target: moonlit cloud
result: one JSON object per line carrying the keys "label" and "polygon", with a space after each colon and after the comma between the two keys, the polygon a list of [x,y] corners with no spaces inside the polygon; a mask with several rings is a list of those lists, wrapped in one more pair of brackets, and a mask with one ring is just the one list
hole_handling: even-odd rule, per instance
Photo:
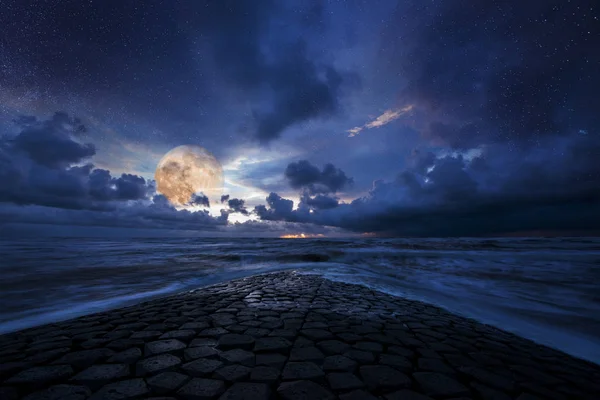
{"label": "moonlit cloud", "polygon": [[379,128],[380,127],[388,124],[396,120],[409,112],[413,109],[413,105],[408,105],[397,110],[389,109],[382,114],[370,122],[367,123],[362,126],[355,127],[347,131],[349,133],[348,137],[353,137],[359,134],[365,129]]}

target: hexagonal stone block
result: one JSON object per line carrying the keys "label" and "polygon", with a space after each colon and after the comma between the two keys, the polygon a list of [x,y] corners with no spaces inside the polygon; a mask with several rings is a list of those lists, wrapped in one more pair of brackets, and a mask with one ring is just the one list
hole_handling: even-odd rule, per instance
{"label": "hexagonal stone block", "polygon": [[311,322],[307,322],[302,325],[302,328],[305,329],[318,329],[322,328],[324,329],[328,328],[328,324],[324,322],[317,321],[313,321]]}
{"label": "hexagonal stone block", "polygon": [[261,382],[270,384],[276,382],[280,375],[280,370],[276,368],[265,366],[259,366],[253,368],[250,376],[250,380],[256,382]]}
{"label": "hexagonal stone block", "polygon": [[325,400],[335,400],[335,395],[321,386],[314,382],[305,380],[299,380],[301,381],[285,382],[279,385],[277,392],[282,399],[287,400],[310,400],[314,399]]}
{"label": "hexagonal stone block", "polygon": [[284,338],[280,337],[263,337],[257,339],[254,348],[254,352],[284,352],[288,350],[292,345],[290,341]]}
{"label": "hexagonal stone block", "polygon": [[128,330],[116,330],[118,331],[113,331],[106,334],[102,337],[104,338],[112,340],[130,337],[133,332],[134,331]]}
{"label": "hexagonal stone block", "polygon": [[[342,394],[339,397],[340,400],[377,400],[378,398],[367,392],[359,389],[360,390],[355,390],[348,393]],[[406,398],[408,399],[397,399],[400,400],[413,400],[410,398]]]}
{"label": "hexagonal stone block", "polygon": [[215,328],[208,328],[201,331],[198,335],[201,336],[214,337],[218,337],[229,333],[226,329],[219,327]]}
{"label": "hexagonal stone block", "polygon": [[[71,347],[66,347],[62,348],[54,349],[43,352],[36,353],[23,359],[24,362],[30,362],[35,364],[42,363],[46,363],[53,360],[62,355],[71,351]],[[17,359],[21,359],[24,357],[19,357],[24,354],[17,353],[20,355],[14,358]]]}
{"label": "hexagonal stone block", "polygon": [[269,400],[271,396],[271,391],[267,384],[259,383],[255,383],[239,382],[233,384],[218,400]]}
{"label": "hexagonal stone block", "polygon": [[210,327],[210,324],[206,322],[188,322],[179,327],[183,330],[192,330],[195,332],[199,332]]}
{"label": "hexagonal stone block", "polygon": [[256,354],[256,365],[260,365],[271,366],[279,369],[283,367],[283,366],[287,360],[286,356],[276,353],[268,353],[264,354]]}
{"label": "hexagonal stone block", "polygon": [[329,331],[322,329],[304,329],[300,331],[300,333],[309,339],[315,341],[319,341],[331,339],[335,338],[334,334]]}
{"label": "hexagonal stone block", "polygon": [[352,347],[348,344],[337,340],[328,340],[317,343],[317,347],[327,355],[331,355],[342,354],[348,350]]}
{"label": "hexagonal stone block", "polygon": [[466,396],[470,395],[470,390],[454,379],[442,374],[433,372],[418,372],[413,374],[413,377],[426,395],[435,397]]}
{"label": "hexagonal stone block", "polygon": [[342,332],[344,333],[339,333],[338,332],[337,337],[344,341],[349,343],[353,343],[362,340],[363,338],[362,336],[349,332]]}
{"label": "hexagonal stone block", "polygon": [[116,400],[137,399],[148,394],[149,390],[143,379],[137,378],[135,379],[130,379],[108,384],[104,386],[90,397],[89,400]]}
{"label": "hexagonal stone block", "polygon": [[288,362],[285,366],[282,373],[282,380],[287,380],[317,379],[323,377],[324,373],[319,366],[314,363],[310,362]]}
{"label": "hexagonal stone block", "polygon": [[233,334],[223,334],[219,339],[218,346],[223,349],[227,350],[228,349],[238,348],[243,349],[250,350],[253,348],[255,339],[251,336],[247,335]]}
{"label": "hexagonal stone block", "polygon": [[220,379],[231,382],[236,382],[246,380],[249,376],[251,372],[251,368],[237,364],[236,364],[223,367],[215,371],[214,376],[218,379]]}
{"label": "hexagonal stone block", "polygon": [[493,389],[477,382],[471,382],[470,386],[484,399],[505,400],[511,400],[511,396],[509,396],[505,393],[498,390]]}
{"label": "hexagonal stone block", "polygon": [[303,347],[312,347],[314,346],[314,342],[302,336],[300,336],[295,339],[293,346],[296,347],[302,348]]}
{"label": "hexagonal stone block", "polygon": [[26,385],[33,388],[40,387],[52,382],[63,380],[71,376],[74,372],[71,366],[65,365],[53,365],[49,366],[43,366],[30,368],[20,372],[9,379],[4,383],[11,385]]}
{"label": "hexagonal stone block", "polygon": [[385,397],[386,400],[433,400],[433,398],[407,389],[403,389],[389,394],[386,394]]}
{"label": "hexagonal stone block", "polygon": [[[25,397],[23,400],[86,400],[91,394],[90,389],[84,386],[60,384],[62,385],[58,385],[52,386],[45,390],[33,393]],[[4,399],[1,393],[0,394],[0,398]]]}
{"label": "hexagonal stone block", "polygon": [[223,365],[221,361],[210,359],[202,358],[197,360],[187,363],[182,366],[182,369],[188,374],[195,377],[203,377],[210,374]]}
{"label": "hexagonal stone block", "polygon": [[411,386],[411,381],[409,377],[402,373],[388,366],[374,365],[369,365],[360,367],[360,374],[362,379],[370,390],[390,389],[399,388],[407,388]]}
{"label": "hexagonal stone block", "polygon": [[164,372],[151,377],[147,381],[148,386],[152,389],[152,391],[158,394],[165,394],[174,391],[181,386],[190,379],[187,375],[184,375],[180,373],[170,371],[168,372]]}
{"label": "hexagonal stone block", "polygon": [[388,365],[405,372],[410,372],[412,369],[412,362],[406,358],[398,355],[381,354],[379,357],[379,364]]}
{"label": "hexagonal stone block", "polygon": [[513,380],[506,377],[489,371],[483,368],[477,367],[460,367],[459,369],[462,373],[466,374],[487,385],[497,389],[502,390],[512,391],[516,388],[516,384]]}
{"label": "hexagonal stone block", "polygon": [[56,341],[46,342],[35,344],[31,344],[28,349],[28,351],[35,352],[42,352],[48,350],[66,347],[72,347],[72,340],[58,340]]}
{"label": "hexagonal stone block", "polygon": [[226,326],[224,328],[233,333],[242,333],[248,329],[248,328],[249,327],[240,325],[234,324]]}
{"label": "hexagonal stone block", "polygon": [[114,354],[113,350],[106,348],[100,348],[98,349],[94,349],[84,350],[68,353],[64,355],[54,362],[52,364],[69,364],[76,368],[80,369],[88,367],[94,364],[99,361],[102,361]]}
{"label": "hexagonal stone block", "polygon": [[257,327],[261,325],[262,323],[261,321],[255,320],[247,320],[239,323],[241,324],[239,325],[250,327]]}
{"label": "hexagonal stone block", "polygon": [[361,364],[371,364],[375,362],[375,355],[371,352],[360,350],[355,349],[351,349],[346,352],[343,355],[356,361]]}
{"label": "hexagonal stone block", "polygon": [[167,332],[160,336],[159,339],[175,339],[186,340],[186,341],[192,338],[197,334],[194,330],[186,330],[182,329],[180,330],[175,330]]}
{"label": "hexagonal stone block", "polygon": [[151,356],[164,353],[175,353],[183,351],[187,346],[186,344],[176,339],[166,339],[147,343],[144,348],[144,352],[145,356]]}
{"label": "hexagonal stone block", "polygon": [[[443,360],[436,358],[429,358],[423,357],[418,359],[418,369],[422,371],[429,371],[443,373],[450,375],[455,375],[458,373],[454,369],[447,365]],[[387,364],[393,366],[393,364]]]}
{"label": "hexagonal stone block", "polygon": [[71,381],[85,385],[89,387],[93,390],[97,389],[111,381],[126,377],[130,374],[130,367],[126,364],[96,364],[98,365],[93,365],[74,376]]}
{"label": "hexagonal stone block", "polygon": [[210,346],[216,346],[218,343],[217,339],[209,337],[203,337],[201,338],[197,338],[193,340],[192,341],[189,346],[189,347]]}
{"label": "hexagonal stone block", "polygon": [[414,356],[414,352],[411,350],[405,347],[397,346],[389,346],[387,349],[387,353],[389,353],[395,355],[399,355],[407,358],[411,358]]}
{"label": "hexagonal stone block", "polygon": [[137,339],[146,340],[155,339],[161,336],[164,333],[161,331],[138,331],[140,332],[135,332],[129,337],[132,339]]}
{"label": "hexagonal stone block", "polygon": [[255,365],[255,354],[251,352],[240,349],[233,349],[220,353],[220,358],[227,363],[239,364],[251,367]]}
{"label": "hexagonal stone block", "polygon": [[327,374],[327,380],[330,387],[334,390],[350,390],[364,388],[365,384],[353,374],[348,372],[335,372]]}
{"label": "hexagonal stone block", "polygon": [[194,378],[177,391],[178,396],[186,400],[212,400],[225,391],[225,382],[213,379],[207,379]]}
{"label": "hexagonal stone block", "polygon": [[341,355],[330,356],[325,358],[323,364],[323,369],[326,371],[346,371],[351,372],[355,370],[358,365],[356,361]]}
{"label": "hexagonal stone block", "polygon": [[186,361],[194,360],[200,358],[216,358],[219,356],[220,352],[212,347],[206,346],[202,346],[198,347],[188,348],[184,350],[184,357]]}
{"label": "hexagonal stone block", "polygon": [[139,361],[136,365],[136,375],[140,376],[144,376],[168,370],[172,369],[181,364],[181,359],[178,357],[171,354],[161,354],[156,356],[150,357]]}
{"label": "hexagonal stone block", "polygon": [[307,347],[301,348],[295,347],[291,349],[290,357],[290,361],[309,361],[319,363],[321,363],[325,357],[321,351],[315,347]]}
{"label": "hexagonal stone block", "polygon": [[139,339],[117,339],[107,344],[106,347],[112,349],[116,351],[123,351],[134,347],[139,346],[144,344],[144,341]]}
{"label": "hexagonal stone block", "polygon": [[245,331],[245,334],[253,337],[256,338],[267,336],[271,331],[269,329],[259,328],[253,327],[255,328],[250,328]]}
{"label": "hexagonal stone block", "polygon": [[130,349],[129,349],[113,355],[107,361],[110,363],[121,363],[130,364],[134,363],[142,357],[142,352],[139,348],[135,347]]}

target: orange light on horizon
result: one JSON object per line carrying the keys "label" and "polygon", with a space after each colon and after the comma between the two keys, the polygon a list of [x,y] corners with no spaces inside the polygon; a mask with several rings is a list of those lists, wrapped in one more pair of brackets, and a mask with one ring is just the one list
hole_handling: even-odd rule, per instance
{"label": "orange light on horizon", "polygon": [[301,233],[299,234],[289,234],[281,235],[280,238],[290,239],[309,238],[318,238],[325,237],[325,235],[321,234],[309,234]]}

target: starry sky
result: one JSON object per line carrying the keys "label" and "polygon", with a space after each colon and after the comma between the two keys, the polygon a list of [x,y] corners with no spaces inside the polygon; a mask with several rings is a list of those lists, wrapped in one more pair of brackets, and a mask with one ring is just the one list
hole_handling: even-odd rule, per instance
{"label": "starry sky", "polygon": [[[258,0],[145,0],[4,0],[0,18],[0,225],[11,226],[167,229],[223,235],[274,235],[303,232],[316,235],[487,236],[526,234],[598,234],[600,230],[600,9],[593,0],[547,0],[542,2],[439,0],[326,1]],[[207,200],[199,192],[187,207],[173,207],[157,190],[153,177],[158,160],[171,149],[189,143],[208,149],[223,165],[226,196]]]}

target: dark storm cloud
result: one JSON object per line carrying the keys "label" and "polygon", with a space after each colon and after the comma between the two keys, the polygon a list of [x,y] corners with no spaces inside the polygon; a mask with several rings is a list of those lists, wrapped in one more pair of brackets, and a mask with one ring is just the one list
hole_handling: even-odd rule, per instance
{"label": "dark storm cloud", "polygon": [[334,208],[339,205],[338,199],[324,195],[320,194],[312,197],[307,193],[301,198],[301,202],[300,204],[314,210],[322,210]]}
{"label": "dark storm cloud", "polygon": [[414,152],[412,166],[403,171],[391,182],[375,181],[369,194],[348,204],[339,204],[333,208],[312,207],[312,212],[305,212],[311,202],[324,200],[318,196],[311,200],[303,199],[297,210],[292,210],[293,202],[272,192],[267,199],[268,207],[259,206],[254,210],[261,219],[320,224],[362,232],[370,231],[409,236],[467,236],[490,235],[522,231],[577,231],[598,229],[600,225],[600,166],[597,162],[597,156],[600,152],[600,136],[576,134],[569,136],[550,136],[543,138],[536,148],[516,149],[509,144],[494,144],[486,148],[481,155],[469,160],[460,155],[450,155],[434,158],[427,152]]}
{"label": "dark storm cloud", "polygon": [[[88,161],[89,151],[84,151],[87,147],[76,140],[76,135],[83,129],[76,120],[63,113],[58,113],[46,121],[24,116],[16,121],[21,130],[15,136],[5,135],[0,138],[0,179],[6,183],[0,186],[0,213],[5,222],[19,222],[130,227],[178,228],[185,229],[202,229],[226,224],[228,216],[225,212],[215,218],[204,212],[192,212],[176,209],[161,195],[155,195],[154,182],[128,173],[114,178],[108,170],[94,168]],[[203,195],[195,195],[194,204],[209,206],[208,199]]]}
{"label": "dark storm cloud", "polygon": [[228,200],[229,211],[231,212],[235,212],[247,215],[248,213],[247,209],[245,207],[245,201],[242,199],[233,198]]}
{"label": "dark storm cloud", "polygon": [[16,122],[21,131],[15,136],[4,135],[0,143],[0,163],[2,167],[1,178],[10,184],[3,185],[0,189],[0,201],[22,204],[33,204],[76,209],[105,209],[111,207],[109,202],[146,199],[149,193],[154,191],[153,185],[141,177],[129,174],[123,174],[119,177],[112,177],[109,171],[94,168],[88,161],[95,153],[94,146],[82,144],[76,140],[77,134],[85,129],[77,119],[71,118],[64,113],[57,113],[48,120],[40,120],[30,117],[19,118]]}
{"label": "dark storm cloud", "polygon": [[74,141],[71,137],[86,130],[79,120],[70,118],[66,113],[56,112],[51,119],[40,121],[33,117],[23,117],[14,121],[24,129],[13,139],[11,145],[13,150],[24,152],[36,163],[51,168],[57,168],[79,162],[94,155],[96,151],[93,144],[84,144]]}
{"label": "dark storm cloud", "polygon": [[[127,1],[82,2],[77,0],[68,0],[57,3],[9,1],[0,17],[5,44],[2,55],[12,61],[20,59],[30,72],[26,83],[21,73],[8,74],[8,68],[0,70],[0,80],[12,87],[24,84],[63,91],[66,86],[71,92],[94,93],[107,90],[131,112],[143,110],[151,117],[167,116],[183,123],[201,120],[207,123],[207,111],[212,120],[223,116],[212,114],[233,102],[259,104],[252,110],[254,118],[253,138],[265,143],[277,138],[290,126],[313,118],[331,115],[338,109],[338,98],[344,80],[356,80],[356,75],[336,70],[331,64],[318,59],[309,50],[309,34],[318,24],[321,34],[327,29],[322,7],[295,5],[288,7],[285,3],[267,0],[229,2],[204,0],[169,2],[154,0],[139,6]],[[233,87],[240,99],[223,98]],[[171,135],[185,135],[186,129],[177,129]]]}
{"label": "dark storm cloud", "polygon": [[383,40],[385,51],[381,56],[388,73],[395,72],[405,80],[406,87],[401,94],[403,101],[420,106],[430,124],[423,132],[430,137],[457,148],[467,148],[491,142],[509,142],[515,145],[535,145],[541,136],[576,132],[580,129],[599,129],[600,116],[594,108],[600,88],[600,54],[596,50],[600,45],[600,29],[593,0],[526,2],[508,1],[500,3],[493,1],[466,2],[454,0],[441,2],[399,2]]}
{"label": "dark storm cloud", "polygon": [[219,202],[224,203],[229,200],[230,196],[229,194],[225,195],[222,195]]}
{"label": "dark storm cloud", "polygon": [[266,199],[268,207],[261,205],[255,207],[254,211],[262,220],[272,220],[295,221],[295,215],[293,211],[293,200],[285,199],[276,193],[271,192]]}
{"label": "dark storm cloud", "polygon": [[201,206],[210,207],[210,202],[207,196],[203,194],[194,194],[191,199],[190,202],[191,205],[197,205]]}
{"label": "dark storm cloud", "polygon": [[329,163],[324,166],[323,171],[306,160],[301,161],[290,163],[286,168],[284,174],[292,188],[297,189],[303,189],[312,195],[322,193],[337,192],[353,184],[353,179],[348,177],[342,170]]}
{"label": "dark storm cloud", "polygon": [[[58,208],[36,205],[17,206],[13,204],[0,204],[0,218],[4,223],[48,224],[55,225],[106,227],[114,227],[144,229],[157,229],[203,231],[215,231],[226,225],[228,216],[226,212],[217,217],[213,217],[204,211],[192,212],[185,210],[176,210],[162,194],[152,197],[152,202],[147,204],[138,202],[131,204],[115,203],[113,208],[102,211],[85,209],[72,209]],[[42,230],[45,228],[41,227],[36,229]]]}
{"label": "dark storm cloud", "polygon": [[316,65],[308,59],[301,44],[300,50],[285,57],[286,61],[274,68],[266,82],[274,88],[275,106],[274,110],[266,113],[256,112],[257,124],[257,138],[264,143],[278,138],[285,129],[292,125],[316,117],[333,115],[338,107],[337,98],[342,79],[339,73],[331,67],[326,68],[323,79],[319,77],[319,72]]}

